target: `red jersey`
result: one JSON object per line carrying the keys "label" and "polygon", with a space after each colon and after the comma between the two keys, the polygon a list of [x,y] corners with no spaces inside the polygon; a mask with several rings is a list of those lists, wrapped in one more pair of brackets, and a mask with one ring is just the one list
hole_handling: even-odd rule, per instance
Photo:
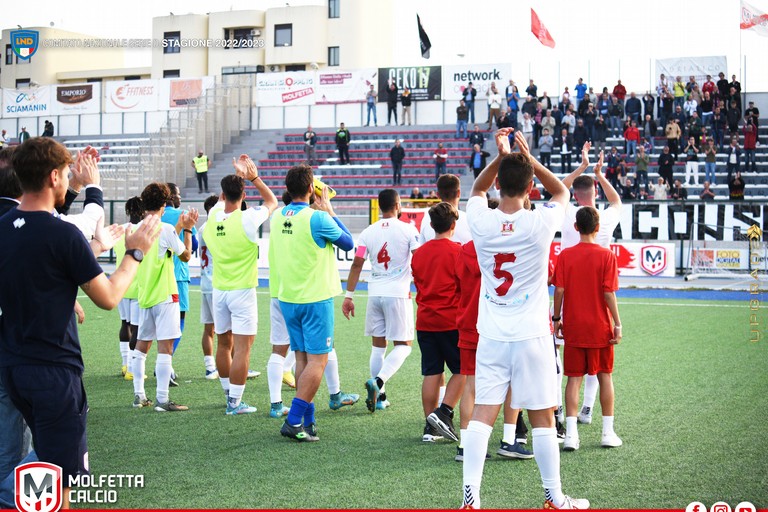
{"label": "red jersey", "polygon": [[553,277],[553,283],[556,287],[564,289],[564,295],[562,311],[563,332],[565,343],[573,347],[590,348],[601,348],[609,346],[609,341],[614,337],[611,317],[604,298],[604,292],[613,292],[618,290],[618,270],[616,256],[612,251],[595,244],[582,242],[561,252],[558,258]]}
{"label": "red jersey", "polygon": [[477,330],[478,307],[481,282],[481,274],[473,240],[462,246],[457,261],[455,279],[460,295],[457,322],[459,333],[459,348],[476,348],[479,337]]}
{"label": "red jersey", "polygon": [[417,290],[416,302],[418,306],[416,322],[416,329],[424,331],[448,331],[457,329],[457,319],[459,296],[455,280],[456,262],[462,245],[449,239],[433,239],[423,245],[414,253],[411,264],[414,283]]}
{"label": "red jersey", "polygon": [[624,134],[624,138],[629,141],[638,141],[640,140],[640,136],[639,129],[636,127],[629,126],[625,131]]}
{"label": "red jersey", "polygon": [[436,158],[435,158],[438,163],[443,163],[447,162],[447,160],[448,152],[446,148],[438,148],[434,150],[434,155],[436,155]]}

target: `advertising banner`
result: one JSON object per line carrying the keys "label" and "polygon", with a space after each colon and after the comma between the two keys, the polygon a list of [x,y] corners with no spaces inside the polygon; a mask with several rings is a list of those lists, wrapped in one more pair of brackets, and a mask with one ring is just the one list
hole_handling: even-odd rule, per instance
{"label": "advertising banner", "polygon": [[53,103],[53,113],[58,115],[69,114],[98,114],[101,110],[101,84],[96,83],[52,86],[55,90],[55,99]]}
{"label": "advertising banner", "polygon": [[256,75],[256,101],[258,106],[278,106],[311,105],[315,104],[317,91],[317,77],[315,72],[298,71],[300,72],[262,73]]}
{"label": "advertising banner", "polygon": [[106,82],[106,112],[111,113],[134,112],[147,112],[160,110],[159,99],[159,95],[160,85],[158,80],[130,80],[126,81],[112,81]]}
{"label": "advertising banner", "polygon": [[[611,249],[617,257],[617,261],[620,276],[652,276],[675,277],[675,243],[653,243],[619,242],[611,245]],[[560,242],[553,242],[550,249],[550,262],[555,265],[561,249]]]}
{"label": "advertising banner", "polygon": [[380,102],[386,102],[388,98],[387,90],[390,83],[394,83],[398,90],[398,101],[404,88],[408,87],[411,91],[411,96],[413,101],[440,100],[442,96],[441,77],[441,66],[414,66],[412,67],[401,67],[379,68],[378,73],[378,98]]}
{"label": "advertising banner", "polygon": [[378,86],[378,71],[372,68],[361,70],[344,71],[338,70],[317,72],[317,87],[316,104],[364,103],[370,85]]}
{"label": "advertising banner", "polygon": [[656,80],[663,72],[672,84],[676,76],[682,76],[684,84],[691,75],[695,76],[697,83],[701,86],[706,79],[706,75],[711,75],[716,83],[718,79],[718,74],[722,71],[729,79],[727,64],[727,56],[712,56],[708,57],[682,57],[656,60]]}
{"label": "advertising banner", "polygon": [[213,86],[214,82],[214,77],[204,77],[195,79],[164,79],[159,82],[159,105],[162,110],[167,110],[177,108],[182,108],[197,105],[201,97],[207,89]]}
{"label": "advertising banner", "polygon": [[512,67],[510,63],[504,64],[487,64],[452,66],[444,66],[442,72],[442,82],[443,100],[462,100],[462,94],[468,83],[472,82],[478,96],[477,100],[484,98],[486,93],[490,88],[491,82],[495,82],[498,89],[502,96],[512,74]]}
{"label": "advertising banner", "polygon": [[51,90],[52,86],[42,86],[22,89],[3,89],[3,117],[8,118],[14,118],[40,116],[52,115],[53,113],[51,102]]}

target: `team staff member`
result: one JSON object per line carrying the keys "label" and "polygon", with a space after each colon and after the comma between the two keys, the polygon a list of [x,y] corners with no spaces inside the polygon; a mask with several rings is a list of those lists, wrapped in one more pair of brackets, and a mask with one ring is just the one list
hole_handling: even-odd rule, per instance
{"label": "team staff member", "polygon": [[195,170],[199,191],[199,193],[208,193],[208,179],[207,175],[209,167],[211,163],[210,159],[205,155],[203,149],[198,149],[198,156],[193,158],[192,162],[192,166]]}

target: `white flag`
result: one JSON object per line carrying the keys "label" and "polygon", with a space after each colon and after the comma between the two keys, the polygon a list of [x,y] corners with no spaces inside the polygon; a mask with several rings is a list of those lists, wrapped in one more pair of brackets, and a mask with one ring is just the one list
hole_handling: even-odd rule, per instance
{"label": "white flag", "polygon": [[740,30],[751,30],[760,35],[768,37],[768,14],[765,13],[748,4],[742,0],[741,3],[741,15]]}

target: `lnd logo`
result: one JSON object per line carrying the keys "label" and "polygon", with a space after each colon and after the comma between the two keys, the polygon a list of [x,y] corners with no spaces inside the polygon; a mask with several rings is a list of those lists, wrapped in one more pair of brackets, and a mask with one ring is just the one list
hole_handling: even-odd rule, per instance
{"label": "lnd logo", "polygon": [[58,465],[42,462],[34,462],[21,465],[15,468],[15,506],[21,512],[56,512],[62,507],[63,490],[62,469]]}

